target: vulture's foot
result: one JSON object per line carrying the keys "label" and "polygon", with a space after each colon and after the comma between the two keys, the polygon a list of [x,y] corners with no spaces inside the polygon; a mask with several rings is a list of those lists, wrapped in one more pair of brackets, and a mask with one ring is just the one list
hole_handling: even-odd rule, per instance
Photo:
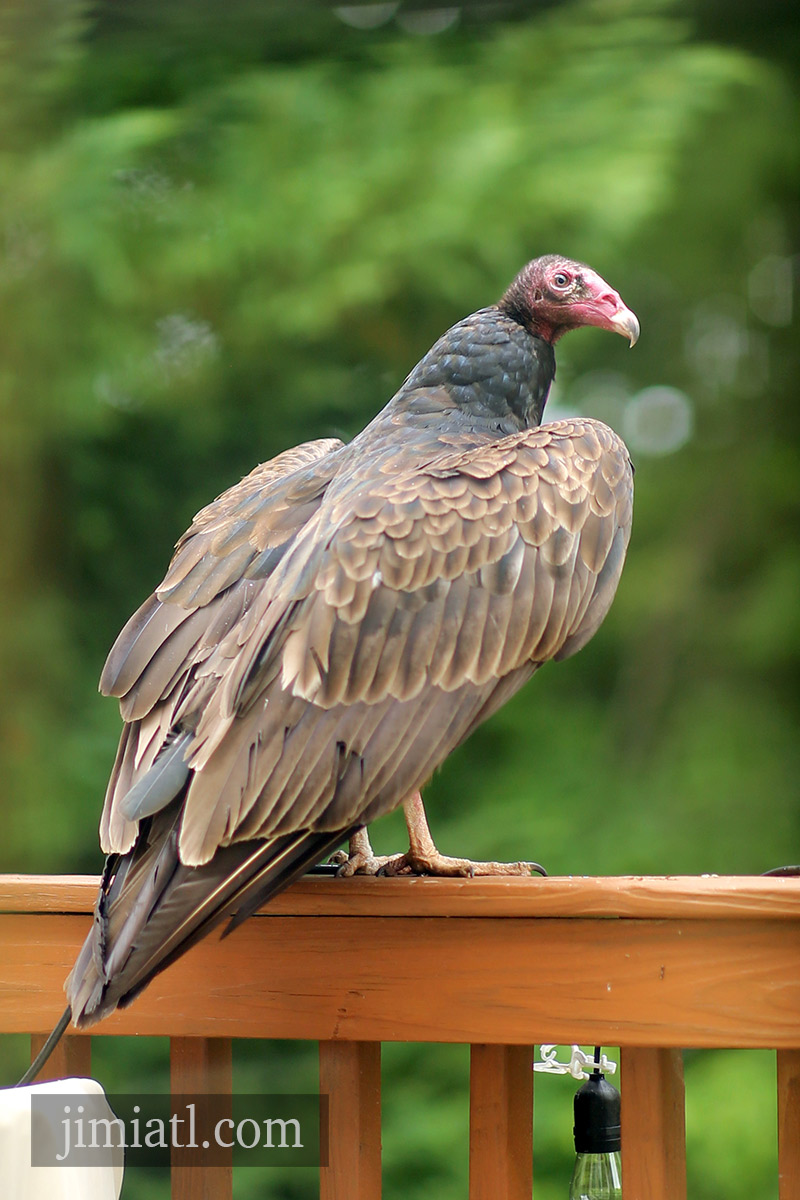
{"label": "vulture's foot", "polygon": [[510,862],[476,861],[443,855],[434,847],[422,853],[410,850],[405,854],[392,857],[385,865],[380,868],[379,874],[389,876],[403,874],[425,875],[445,877],[506,876],[528,876],[533,872],[546,875],[544,868],[534,862]]}
{"label": "vulture's foot", "polygon": [[348,851],[338,851],[329,858],[330,864],[338,866],[337,877],[350,877],[356,874],[366,875],[391,874],[398,874],[403,872],[388,869],[404,855],[374,855],[366,829],[362,828],[350,838]]}
{"label": "vulture's foot", "polygon": [[382,875],[408,874],[459,877],[486,876],[518,876],[529,875],[533,872],[546,875],[546,871],[539,864],[528,862],[505,863],[497,862],[479,862],[442,855],[436,846],[430,832],[420,792],[414,792],[403,804],[409,839],[409,851],[402,855],[395,856],[379,869]]}

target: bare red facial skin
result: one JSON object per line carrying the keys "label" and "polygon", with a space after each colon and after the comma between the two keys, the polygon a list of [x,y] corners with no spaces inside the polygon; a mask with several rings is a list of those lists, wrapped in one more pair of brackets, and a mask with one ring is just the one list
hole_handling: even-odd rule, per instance
{"label": "bare red facial skin", "polygon": [[634,313],[625,306],[618,293],[590,267],[558,256],[547,256],[531,263],[518,275],[501,302],[501,306],[511,310],[532,333],[553,344],[569,330],[585,326],[593,326],[621,334],[634,346],[639,334],[639,323]]}

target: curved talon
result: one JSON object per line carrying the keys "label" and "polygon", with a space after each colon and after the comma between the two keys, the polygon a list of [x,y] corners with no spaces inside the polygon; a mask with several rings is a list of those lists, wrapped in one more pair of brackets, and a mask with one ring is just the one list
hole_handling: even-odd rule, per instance
{"label": "curved talon", "polygon": [[388,860],[380,869],[378,874],[383,877],[394,877],[412,875],[418,876],[435,874],[436,872],[430,869],[426,863],[415,858],[407,852],[403,854],[391,856]]}
{"label": "curved talon", "polygon": [[421,872],[415,872],[412,866],[407,860],[407,854],[398,854],[391,856],[387,856],[387,860],[382,865],[377,872],[378,876],[387,878],[413,874]]}
{"label": "curved talon", "polygon": [[363,865],[362,860],[364,856],[357,852],[351,855],[341,850],[334,853],[328,860],[329,864],[338,868],[336,871],[336,877],[349,877],[355,874],[359,868]]}
{"label": "curved talon", "polygon": [[394,860],[388,861],[380,867],[377,873],[379,877],[393,877],[401,873],[397,868],[397,859],[401,859],[405,857],[404,855],[397,855]]}

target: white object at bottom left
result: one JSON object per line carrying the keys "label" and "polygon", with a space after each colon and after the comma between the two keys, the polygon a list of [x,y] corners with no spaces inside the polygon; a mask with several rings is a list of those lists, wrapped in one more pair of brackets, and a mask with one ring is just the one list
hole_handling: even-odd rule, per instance
{"label": "white object at bottom left", "polygon": [[[107,1153],[97,1165],[69,1165],[66,1160],[64,1127],[77,1111],[82,1099],[86,1099],[86,1109],[113,1122],[114,1116],[100,1084],[93,1079],[71,1078],[0,1090],[0,1197],[16,1200],[119,1200],[123,1178],[123,1152],[120,1148]],[[59,1165],[31,1165],[45,1160]]]}

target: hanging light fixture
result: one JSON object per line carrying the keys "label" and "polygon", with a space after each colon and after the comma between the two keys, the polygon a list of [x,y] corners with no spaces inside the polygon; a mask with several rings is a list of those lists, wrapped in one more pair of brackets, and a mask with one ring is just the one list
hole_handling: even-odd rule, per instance
{"label": "hanging light fixture", "polygon": [[[620,1094],[596,1066],[574,1097],[574,1137],[576,1158],[569,1191],[569,1200],[622,1200],[620,1152]],[[600,1047],[595,1047],[594,1063],[602,1063]]]}

